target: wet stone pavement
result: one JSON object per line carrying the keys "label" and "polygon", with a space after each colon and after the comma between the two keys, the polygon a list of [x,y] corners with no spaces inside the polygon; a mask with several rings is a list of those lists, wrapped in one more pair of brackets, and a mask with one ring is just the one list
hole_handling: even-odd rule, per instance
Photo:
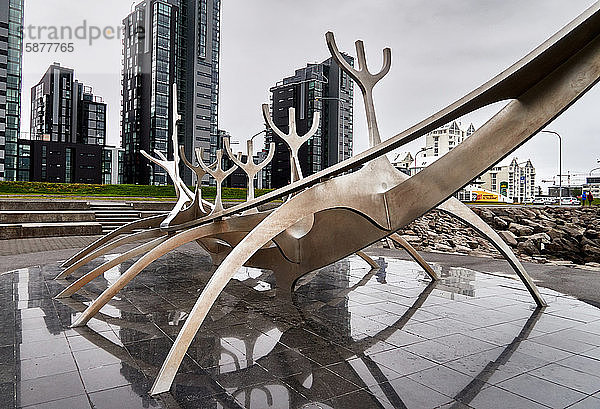
{"label": "wet stone pavement", "polygon": [[[58,262],[3,273],[0,277],[0,407],[73,409],[204,408],[292,409],[335,408],[600,408],[600,309],[550,290],[541,289],[550,306],[539,310],[520,282],[461,268],[438,268],[444,278],[433,285],[416,264],[393,257],[379,257],[375,248],[370,253],[383,268],[372,271],[358,256],[349,258],[302,278],[291,297],[277,293],[271,272],[243,268],[218,299],[189,350],[170,393],[153,398],[147,394],[160,367],[196,299],[214,270],[202,252],[176,251],[160,259],[137,277],[84,328],[70,329],[70,325],[94,298],[120,275],[131,262],[107,272],[67,300],[52,299],[68,284],[52,280],[60,270]],[[79,270],[76,278],[116,255],[110,255]]]}

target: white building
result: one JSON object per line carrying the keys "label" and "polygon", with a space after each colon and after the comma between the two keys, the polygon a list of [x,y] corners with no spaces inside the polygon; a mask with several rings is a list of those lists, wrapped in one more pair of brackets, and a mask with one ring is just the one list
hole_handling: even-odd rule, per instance
{"label": "white building", "polygon": [[104,146],[102,156],[102,184],[123,184],[123,168],[124,148],[109,146]]}
{"label": "white building", "polygon": [[443,126],[431,132],[426,135],[426,143],[425,150],[423,154],[424,157],[432,157],[439,158],[447,153],[476,131],[472,123],[466,130],[461,129],[460,122],[454,121],[449,124]]}
{"label": "white building", "polygon": [[461,128],[461,122],[454,121],[426,134],[426,146],[416,153],[411,159],[411,164],[407,167],[409,175],[414,175],[450,151],[476,131],[472,123],[466,130]]}
{"label": "white building", "polygon": [[507,196],[515,202],[524,203],[526,200],[535,198],[535,169],[529,159],[525,162],[519,163],[517,158],[513,158],[509,165],[505,166],[495,166],[479,177],[482,183],[481,188]]}

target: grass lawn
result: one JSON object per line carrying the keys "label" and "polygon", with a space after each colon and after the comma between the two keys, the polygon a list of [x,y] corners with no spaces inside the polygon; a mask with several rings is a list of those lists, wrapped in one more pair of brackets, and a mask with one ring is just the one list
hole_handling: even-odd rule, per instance
{"label": "grass lawn", "polygon": [[[0,182],[0,195],[33,196],[72,196],[95,197],[124,197],[147,198],[167,199],[176,197],[173,185],[163,186],[131,185],[105,185],[83,184],[69,184],[37,182]],[[246,189],[232,188],[223,188],[223,200],[237,200],[242,201],[246,199]],[[216,187],[202,186],[202,194],[204,198],[214,198],[216,195]],[[256,189],[256,196],[262,195],[272,190],[266,189]]]}

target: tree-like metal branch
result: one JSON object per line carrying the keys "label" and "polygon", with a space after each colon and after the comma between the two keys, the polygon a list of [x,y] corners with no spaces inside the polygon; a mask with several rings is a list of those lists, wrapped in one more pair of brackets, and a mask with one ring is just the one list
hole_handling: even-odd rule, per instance
{"label": "tree-like metal branch", "polygon": [[245,163],[240,156],[240,157],[232,153],[229,136],[223,139],[225,149],[231,160],[241,169],[247,174],[247,201],[253,200],[255,197],[254,184],[254,180],[257,174],[272,161],[275,153],[275,144],[270,142],[269,151],[267,157],[259,164],[254,163],[253,154],[253,143],[252,139],[247,141],[247,159]]}

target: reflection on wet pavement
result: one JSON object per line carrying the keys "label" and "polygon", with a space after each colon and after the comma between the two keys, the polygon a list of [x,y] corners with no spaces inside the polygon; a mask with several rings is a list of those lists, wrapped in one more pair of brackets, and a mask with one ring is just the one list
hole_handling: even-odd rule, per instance
{"label": "reflection on wet pavement", "polygon": [[[600,310],[550,290],[542,290],[550,306],[540,311],[519,282],[462,268],[437,269],[444,279],[432,284],[416,263],[372,254],[381,269],[372,271],[359,257],[348,258],[301,279],[291,299],[276,296],[276,283],[270,271],[245,268],[239,271],[213,308],[188,351],[170,393],[153,399],[147,393],[187,315],[214,269],[207,258],[183,251],[166,255],[137,277],[83,329],[68,329],[73,321],[131,262],[106,272],[69,299],[52,300],[68,283],[51,281],[60,269],[57,264],[18,270],[0,276],[0,315],[3,330],[0,334],[0,402],[2,407],[87,408],[280,408],[489,408],[506,407],[524,408],[551,407],[600,407]],[[80,276],[108,259],[97,261],[75,275]]]}

